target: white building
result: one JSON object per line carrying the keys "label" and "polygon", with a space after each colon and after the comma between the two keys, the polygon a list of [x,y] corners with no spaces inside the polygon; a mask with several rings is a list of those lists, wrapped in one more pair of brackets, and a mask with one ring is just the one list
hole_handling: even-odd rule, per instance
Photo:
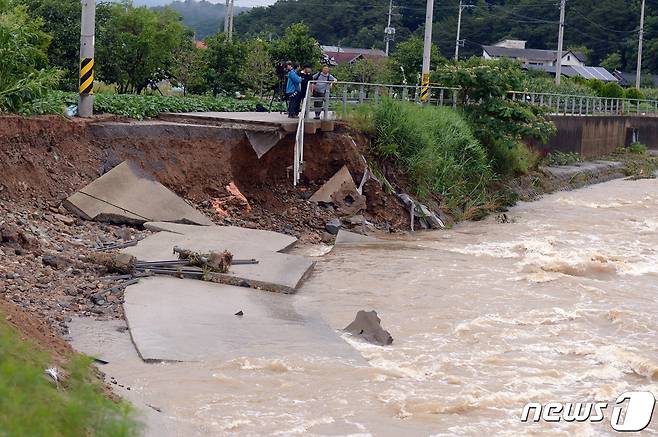
{"label": "white building", "polygon": [[[555,66],[557,62],[557,51],[526,48],[526,41],[520,40],[511,40],[507,39],[499,42],[493,45],[483,46],[483,59],[497,59],[506,58],[519,60],[523,65],[548,67]],[[562,66],[585,66],[585,58],[584,54],[568,50],[563,52],[562,61]]]}

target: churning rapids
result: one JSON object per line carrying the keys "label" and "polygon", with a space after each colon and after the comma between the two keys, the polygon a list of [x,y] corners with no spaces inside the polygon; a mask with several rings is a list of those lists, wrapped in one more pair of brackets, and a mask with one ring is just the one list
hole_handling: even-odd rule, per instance
{"label": "churning rapids", "polygon": [[[508,212],[505,224],[493,216],[481,222],[463,223],[448,231],[417,234],[399,241],[353,247],[340,247],[320,259],[313,275],[292,300],[300,314],[320,314],[336,330],[347,325],[359,309],[375,309],[396,341],[389,347],[377,347],[343,336],[370,364],[360,367],[340,360],[290,354],[276,360],[259,358],[258,352],[229,362],[179,365],[156,364],[149,376],[139,377],[143,389],[162,400],[161,407],[204,435],[371,435],[375,436],[424,435],[548,435],[613,435],[608,419],[600,423],[520,423],[524,403],[611,401],[625,391],[652,391],[658,398],[658,180],[625,181],[619,180],[570,192],[559,192],[532,203],[522,203]],[[658,435],[658,420],[655,416],[644,435]],[[286,344],[272,345],[285,351]]]}

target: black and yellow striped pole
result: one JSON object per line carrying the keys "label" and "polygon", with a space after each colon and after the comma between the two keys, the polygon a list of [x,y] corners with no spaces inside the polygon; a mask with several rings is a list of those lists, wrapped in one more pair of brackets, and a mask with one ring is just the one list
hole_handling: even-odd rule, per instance
{"label": "black and yellow striped pole", "polygon": [[422,78],[420,98],[422,103],[426,103],[429,102],[430,92],[429,83],[430,85],[430,75],[432,36],[433,12],[433,0],[427,0],[426,20],[425,29],[423,63]]}
{"label": "black and yellow striped pole", "polygon": [[95,64],[94,60],[95,18],[95,0],[81,0],[82,11],[81,20],[80,59],[79,82],[79,94],[78,115],[81,117],[91,117],[93,114],[93,93],[94,71]]}

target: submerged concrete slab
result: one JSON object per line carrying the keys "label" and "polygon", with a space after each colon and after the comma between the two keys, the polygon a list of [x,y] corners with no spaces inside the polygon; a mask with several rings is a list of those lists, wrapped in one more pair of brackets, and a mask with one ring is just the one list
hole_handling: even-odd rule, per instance
{"label": "submerged concrete slab", "polygon": [[342,228],[338,233],[335,240],[335,245],[353,245],[373,243],[378,243],[384,241],[377,238],[343,230]]}
{"label": "submerged concrete slab", "polygon": [[[295,238],[272,232],[229,227],[214,226],[194,231],[185,229],[185,234],[162,232],[152,235],[141,241],[135,246],[124,249],[124,253],[128,253],[143,261],[158,261],[176,259],[172,252],[174,246],[204,253],[227,250],[231,252],[235,259],[257,259],[259,264],[233,265],[227,274],[216,274],[221,281],[276,292],[293,293],[312,271],[315,262],[301,256],[284,254],[276,252],[284,249],[295,243]],[[172,228],[180,230],[179,225]]]}
{"label": "submerged concrete slab", "polygon": [[[132,338],[141,357],[148,361],[194,361],[227,360],[243,356],[282,357],[298,354],[351,359],[363,363],[361,356],[320,319],[302,316],[294,310],[291,296],[278,295],[241,288],[198,281],[163,277],[152,277],[126,288],[124,310]],[[243,316],[234,315],[242,310]]]}
{"label": "submerged concrete slab", "polygon": [[164,186],[147,175],[135,165],[125,161],[71,196],[63,203],[66,208],[85,219],[118,223],[139,224],[150,221],[159,221],[211,225],[212,223],[207,217],[189,205],[182,199]]}

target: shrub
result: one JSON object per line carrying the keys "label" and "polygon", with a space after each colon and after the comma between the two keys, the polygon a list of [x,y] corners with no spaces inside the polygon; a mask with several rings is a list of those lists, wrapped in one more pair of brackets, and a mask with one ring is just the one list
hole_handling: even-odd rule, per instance
{"label": "shrub", "polygon": [[644,97],[641,91],[636,88],[629,88],[625,90],[625,98],[630,99],[634,99],[638,100],[640,99],[644,99]]}
{"label": "shrub", "polygon": [[413,193],[425,201],[433,195],[441,195],[444,208],[451,210],[463,208],[468,204],[483,204],[486,200],[486,189],[493,177],[486,151],[475,138],[469,125],[459,113],[450,109],[430,106],[419,106],[411,103],[395,101],[387,98],[377,105],[359,107],[352,117],[357,120],[360,127],[366,131],[374,134],[375,154],[382,158],[394,160],[409,179]]}
{"label": "shrub", "polygon": [[624,98],[624,89],[618,84],[613,82],[609,82],[604,85],[602,92],[601,97],[616,98]]}
{"label": "shrub", "polygon": [[644,144],[636,142],[627,147],[628,152],[636,154],[644,154],[647,152],[647,148]]}

